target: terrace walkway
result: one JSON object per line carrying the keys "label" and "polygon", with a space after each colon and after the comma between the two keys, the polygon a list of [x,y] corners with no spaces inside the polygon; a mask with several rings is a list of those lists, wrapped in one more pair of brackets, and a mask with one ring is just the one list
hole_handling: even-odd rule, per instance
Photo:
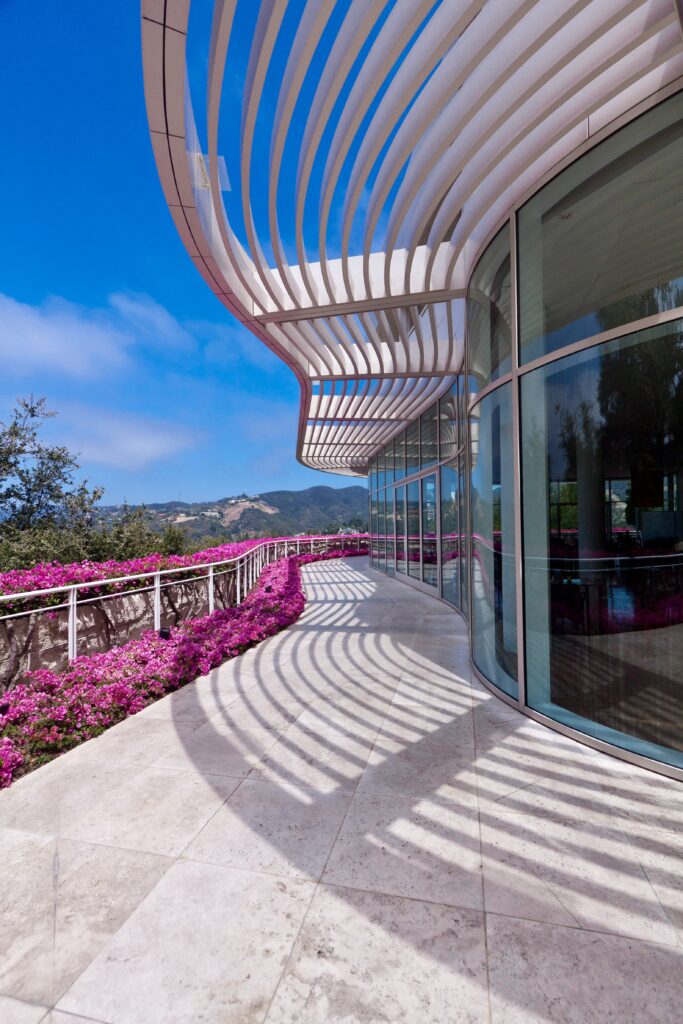
{"label": "terrace walkway", "polygon": [[5,1024],[116,1022],[123,1024],[343,1022],[427,1024],[632,1021],[671,1024],[683,1015],[683,786],[622,764],[531,723],[471,681],[463,622],[445,606],[381,576],[358,559],[312,565],[304,570],[310,602],[299,624],[0,793],[2,920],[0,931],[0,1020]]}

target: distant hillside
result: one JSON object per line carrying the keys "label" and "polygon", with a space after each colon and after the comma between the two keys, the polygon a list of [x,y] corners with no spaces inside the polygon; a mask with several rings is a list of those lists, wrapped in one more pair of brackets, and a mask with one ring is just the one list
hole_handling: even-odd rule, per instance
{"label": "distant hillside", "polygon": [[[367,530],[368,493],[365,486],[354,485],[338,489],[327,486],[318,486],[299,491],[281,490],[252,495],[243,494],[210,502],[171,502],[146,505],[152,527],[160,532],[170,524],[181,526],[192,540],[201,537],[221,538],[267,534],[271,536],[294,535],[298,533],[336,532],[339,528],[350,528],[363,532]],[[106,519],[112,523],[122,514],[123,506],[105,506],[102,510]]]}

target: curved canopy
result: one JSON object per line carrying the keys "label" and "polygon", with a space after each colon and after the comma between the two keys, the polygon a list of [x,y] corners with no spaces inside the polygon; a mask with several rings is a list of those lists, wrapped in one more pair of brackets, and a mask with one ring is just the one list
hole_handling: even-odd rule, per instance
{"label": "curved canopy", "polygon": [[159,172],[171,213],[189,254],[215,294],[240,321],[294,370],[302,390],[297,454],[304,463],[322,469],[363,475],[373,454],[450,387],[464,356],[464,288],[480,247],[529,188],[587,140],[629,110],[683,75],[683,33],[679,0],[335,0],[214,0],[141,0],[147,114]]}

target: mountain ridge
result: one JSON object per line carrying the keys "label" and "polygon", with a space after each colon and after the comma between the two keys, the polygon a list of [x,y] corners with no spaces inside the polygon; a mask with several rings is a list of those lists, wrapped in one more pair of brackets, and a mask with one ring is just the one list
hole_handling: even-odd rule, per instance
{"label": "mountain ridge", "polygon": [[[170,525],[183,528],[191,540],[201,537],[227,538],[263,535],[293,535],[297,533],[334,532],[344,528],[365,532],[367,528],[367,511],[368,493],[366,487],[359,485],[337,488],[321,484],[300,490],[280,490],[251,494],[242,493],[212,501],[189,502],[181,501],[157,502],[144,505],[151,527],[160,533]],[[126,505],[104,505],[99,508],[107,522],[113,523],[123,515]]]}

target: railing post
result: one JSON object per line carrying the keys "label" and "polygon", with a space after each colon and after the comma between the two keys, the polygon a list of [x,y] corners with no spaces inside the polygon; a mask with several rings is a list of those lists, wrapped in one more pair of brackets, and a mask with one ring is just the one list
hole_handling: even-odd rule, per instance
{"label": "railing post", "polygon": [[156,572],[154,575],[154,602],[153,606],[154,630],[157,631],[161,628],[161,597],[160,588],[161,584],[160,573]]}
{"label": "railing post", "polygon": [[214,567],[211,563],[209,567],[208,576],[208,604],[209,614],[213,614],[215,605],[214,590]]}
{"label": "railing post", "polygon": [[311,539],[311,544],[310,549],[312,555],[314,552],[314,541],[312,537]]}
{"label": "railing post", "polygon": [[299,555],[300,551],[300,540],[301,539],[297,538],[297,555]]}
{"label": "railing post", "polygon": [[238,559],[236,569],[237,574],[236,581],[236,603],[238,606],[241,602],[241,596],[240,592],[241,588],[241,575],[240,562]]}
{"label": "railing post", "polygon": [[72,587],[69,592],[68,607],[68,659],[70,663],[74,661],[77,656],[77,587]]}

